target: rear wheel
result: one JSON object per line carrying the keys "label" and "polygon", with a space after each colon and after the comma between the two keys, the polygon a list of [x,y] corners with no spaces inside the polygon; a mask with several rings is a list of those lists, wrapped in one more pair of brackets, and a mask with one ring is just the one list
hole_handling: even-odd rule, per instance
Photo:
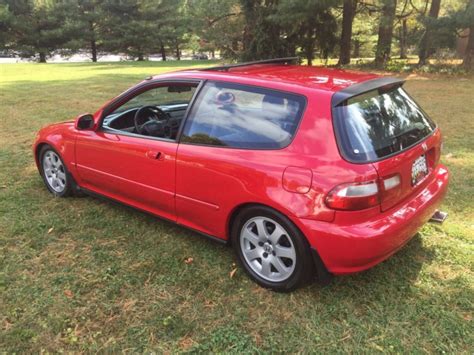
{"label": "rear wheel", "polygon": [[301,233],[287,217],[269,208],[261,206],[255,206],[244,210],[235,218],[232,228],[232,243],[238,258],[244,268],[251,278],[264,287],[283,292],[291,291],[309,280],[313,274],[314,268],[308,243]]}
{"label": "rear wheel", "polygon": [[41,167],[41,174],[48,190],[54,195],[60,197],[64,197],[72,195],[76,186],[65,165],[59,154],[50,146],[43,146],[40,151],[39,155],[39,159]]}

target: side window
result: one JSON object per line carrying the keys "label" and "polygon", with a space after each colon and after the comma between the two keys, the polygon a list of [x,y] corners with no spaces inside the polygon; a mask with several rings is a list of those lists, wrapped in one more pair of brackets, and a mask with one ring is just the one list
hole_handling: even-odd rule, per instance
{"label": "side window", "polygon": [[110,113],[103,120],[102,127],[109,130],[118,131],[159,138],[171,139],[175,139],[189,103],[191,100],[197,86],[196,83],[176,83],[151,88],[133,97]]}
{"label": "side window", "polygon": [[190,143],[251,149],[277,149],[285,147],[290,143],[295,133],[303,112],[306,100],[302,96],[258,87],[216,82],[208,82],[202,90],[187,120],[181,141]]}

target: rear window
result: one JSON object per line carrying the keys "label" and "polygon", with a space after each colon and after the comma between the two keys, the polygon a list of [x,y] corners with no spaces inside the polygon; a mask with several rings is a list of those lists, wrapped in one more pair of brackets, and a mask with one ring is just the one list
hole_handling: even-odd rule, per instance
{"label": "rear window", "polygon": [[355,162],[369,162],[379,160],[403,150],[422,140],[433,132],[436,126],[403,88],[399,87],[388,91],[381,89],[374,90],[352,98],[334,108],[335,127],[338,139],[338,143],[343,154],[348,160]]}

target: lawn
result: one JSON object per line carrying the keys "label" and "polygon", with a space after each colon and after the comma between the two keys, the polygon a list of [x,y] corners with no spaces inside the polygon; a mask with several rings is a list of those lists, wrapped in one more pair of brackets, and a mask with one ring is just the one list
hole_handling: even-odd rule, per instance
{"label": "lawn", "polygon": [[107,100],[149,75],[197,64],[190,62],[148,63],[57,64],[0,64],[0,352],[80,351],[95,352],[191,351],[314,352],[418,352],[473,353],[474,247],[474,77],[446,76],[409,76],[406,86],[443,130],[445,141],[442,159],[452,173],[450,190],[443,207],[450,215],[444,225],[426,225],[406,247],[387,261],[364,273],[337,278],[328,286],[312,285],[290,294],[278,294],[262,289],[248,279],[240,268],[230,277],[235,260],[231,249],[182,228],[133,210],[90,197],[58,199],[48,193],[37,172],[31,150],[36,130],[47,124],[68,119],[82,112],[92,112]]}

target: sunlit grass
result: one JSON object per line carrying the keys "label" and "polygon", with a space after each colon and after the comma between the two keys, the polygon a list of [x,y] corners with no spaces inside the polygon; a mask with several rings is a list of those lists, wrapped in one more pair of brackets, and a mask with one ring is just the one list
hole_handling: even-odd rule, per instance
{"label": "sunlit grass", "polygon": [[[0,67],[0,352],[114,352],[125,350],[129,352],[214,351],[401,353],[471,353],[474,346],[472,319],[473,306],[474,178],[474,108],[472,104],[474,81],[472,77],[408,76],[407,88],[443,130],[445,143],[442,159],[452,173],[450,190],[443,207],[450,215],[444,226],[428,225],[402,250],[386,262],[362,274],[338,278],[326,288],[315,284],[289,295],[277,294],[261,289],[248,279],[241,269],[230,279],[235,260],[229,248],[204,239],[194,233],[135,211],[92,198],[55,199],[46,191],[34,165],[31,148],[35,133],[41,126],[73,117],[81,112],[93,112],[107,100],[149,75],[196,65],[210,65],[204,62],[67,64],[13,64]],[[188,257],[194,258],[190,265],[183,262]]]}

